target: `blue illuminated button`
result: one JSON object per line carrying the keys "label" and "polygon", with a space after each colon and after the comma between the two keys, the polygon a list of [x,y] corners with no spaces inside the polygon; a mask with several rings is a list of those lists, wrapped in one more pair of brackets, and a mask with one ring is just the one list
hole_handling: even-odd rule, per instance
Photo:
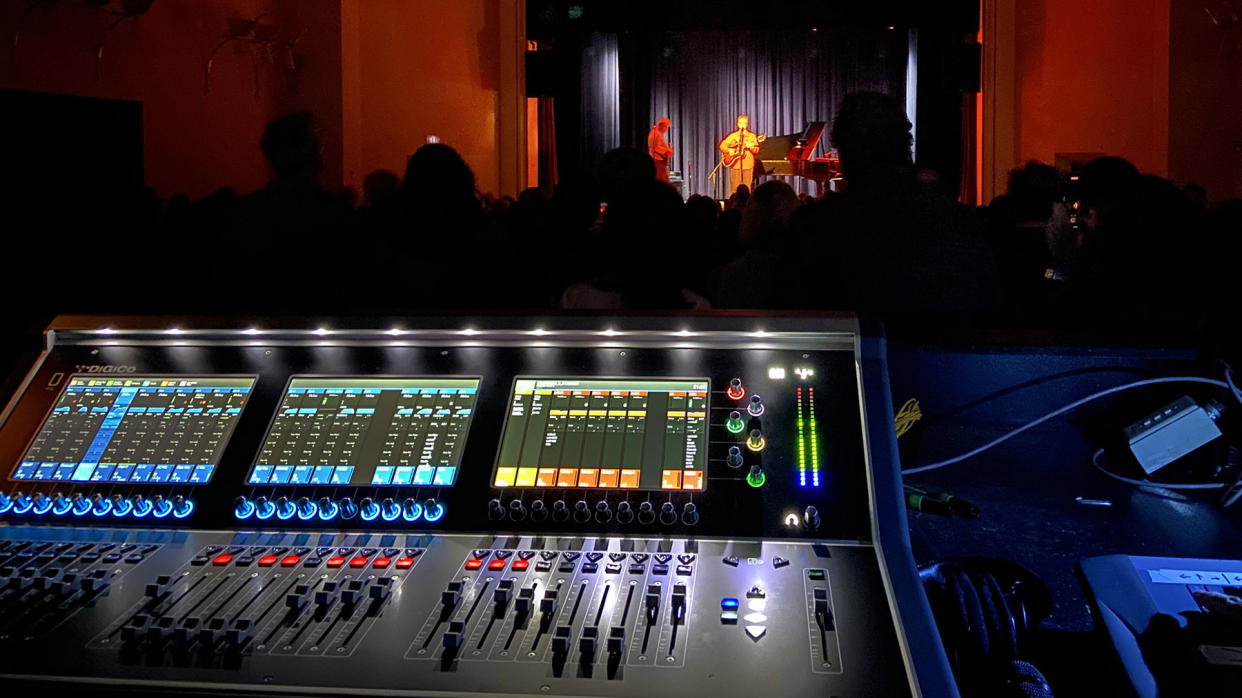
{"label": "blue illuminated button", "polygon": [[255,513],[256,508],[254,503],[244,496],[238,496],[234,501],[234,513],[236,518],[243,520]]}
{"label": "blue illuminated button", "polygon": [[132,499],[133,503],[133,515],[138,518],[145,517],[153,511],[153,506],[152,502],[141,495],[134,495]]}
{"label": "blue illuminated button", "polygon": [[25,514],[32,508],[33,504],[31,497],[16,491],[12,496],[13,507],[12,509],[15,514]]}
{"label": "blue illuminated button", "polygon": [[386,521],[395,521],[401,514],[401,507],[391,498],[385,498],[381,503],[379,508],[382,518]]}
{"label": "blue illuminated button", "polygon": [[736,598],[722,598],[721,603],[721,607],[722,611],[736,611],[739,607],[739,600]]}
{"label": "blue illuminated button", "polygon": [[306,496],[299,499],[296,507],[298,518],[302,520],[310,520],[314,518],[317,512],[318,508],[315,502],[311,501]]}
{"label": "blue illuminated button", "polygon": [[379,517],[382,508],[373,499],[368,497],[363,499],[361,504],[360,511],[361,518],[365,521],[372,521]]}
{"label": "blue illuminated button", "polygon": [[12,509],[13,505],[13,501],[11,495],[0,494],[0,514],[5,513]]}
{"label": "blue illuminated button", "polygon": [[423,509],[421,505],[412,498],[406,498],[402,504],[402,516],[405,521],[412,522],[417,520],[423,515]]}
{"label": "blue illuminated button", "polygon": [[445,509],[444,505],[439,503],[433,498],[428,498],[423,504],[424,514],[424,518],[427,522],[432,523],[441,519],[445,513]]}
{"label": "blue illuminated button", "polygon": [[40,493],[36,493],[32,499],[32,510],[34,514],[41,515],[45,514],[51,509],[53,502],[52,498]]}
{"label": "blue illuminated button", "polygon": [[194,501],[180,496],[173,497],[173,514],[175,518],[181,519],[185,519],[193,512],[195,505]]}
{"label": "blue illuminated button", "polygon": [[276,501],[276,514],[278,519],[283,520],[290,520],[297,512],[297,505],[286,497],[281,496]]}
{"label": "blue illuminated button", "polygon": [[266,497],[262,496],[256,498],[255,503],[255,515],[261,520],[265,520],[269,519],[276,514],[277,509],[275,504]]}
{"label": "blue illuminated button", "polygon": [[76,516],[85,516],[91,509],[92,501],[79,493],[73,495],[73,501],[71,509],[72,513]]}
{"label": "blue illuminated button", "polygon": [[328,497],[324,497],[319,500],[318,509],[318,515],[320,519],[325,521],[333,519],[338,515],[340,508],[338,504]]}

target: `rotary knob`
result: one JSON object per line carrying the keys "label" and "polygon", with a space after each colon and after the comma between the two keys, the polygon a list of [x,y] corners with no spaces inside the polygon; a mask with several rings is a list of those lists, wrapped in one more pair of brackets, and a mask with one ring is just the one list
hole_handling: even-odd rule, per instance
{"label": "rotary knob", "polygon": [[673,525],[677,520],[677,516],[674,505],[670,502],[666,502],[662,504],[660,515],[660,523],[666,526]]}
{"label": "rotary knob", "polygon": [[[359,514],[359,506],[353,502],[351,497],[344,497],[340,500],[339,507],[339,512],[342,519],[348,520],[353,518]],[[366,502],[374,506],[368,497]]]}
{"label": "rotary knob", "polygon": [[639,522],[645,525],[648,525],[654,522],[656,514],[650,501],[645,501],[639,504],[638,518]]}
{"label": "rotary knob", "polygon": [[616,517],[619,523],[628,524],[634,520],[634,513],[631,506],[628,501],[623,501],[618,503],[616,510]]}
{"label": "rotary knob", "polygon": [[573,516],[575,521],[579,523],[586,523],[591,517],[589,504],[583,500],[580,500],[575,503]]}
{"label": "rotary knob", "polygon": [[570,514],[567,506],[564,500],[557,499],[553,504],[552,513],[552,517],[555,522],[564,522],[568,520]]}
{"label": "rotary knob", "polygon": [[380,505],[380,511],[381,515],[385,521],[392,521],[397,519],[401,514],[401,506],[391,498],[385,498]]}
{"label": "rotary knob", "polygon": [[505,512],[501,501],[497,498],[493,498],[488,503],[488,519],[494,521],[499,520],[504,518]]}
{"label": "rotary knob", "polygon": [[742,466],[743,462],[743,456],[741,448],[735,445],[729,447],[727,456],[726,457],[726,464],[732,468],[738,468]]}
{"label": "rotary knob", "polygon": [[246,519],[255,512],[256,508],[254,503],[244,496],[239,496],[234,499],[234,514],[237,519]]}
{"label": "rotary knob", "polygon": [[804,511],[803,523],[810,531],[818,530],[821,524],[821,519],[817,508],[813,505],[808,505]]}
{"label": "rotary knob", "polygon": [[255,500],[256,515],[261,519],[267,519],[273,516],[276,512],[276,505],[265,496],[258,496]]}
{"label": "rotary knob", "polygon": [[525,519],[527,515],[527,509],[520,499],[512,499],[509,505],[509,518],[514,521],[521,521]]}
{"label": "rotary knob", "polygon": [[[370,496],[362,499],[358,507],[358,512],[362,519],[366,521],[372,521],[379,517],[382,508]],[[344,510],[344,499],[341,506]]]}
{"label": "rotary knob", "polygon": [[610,506],[606,500],[602,500],[597,503],[595,509],[595,520],[599,523],[607,523],[612,519],[613,515]]}
{"label": "rotary knob", "polygon": [[699,516],[696,505],[692,502],[688,502],[683,506],[681,518],[684,525],[691,526],[697,524],[699,520]]}
{"label": "rotary knob", "polygon": [[549,511],[542,499],[535,499],[530,506],[530,513],[532,521],[541,522],[546,520],[549,515]]}

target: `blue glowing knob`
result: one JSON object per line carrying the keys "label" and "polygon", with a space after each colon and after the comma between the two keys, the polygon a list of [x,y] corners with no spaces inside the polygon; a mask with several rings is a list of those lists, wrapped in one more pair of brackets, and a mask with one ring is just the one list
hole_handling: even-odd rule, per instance
{"label": "blue glowing knob", "polygon": [[298,501],[296,507],[298,518],[302,520],[309,520],[313,519],[318,509],[317,505],[306,497],[301,497]]}
{"label": "blue glowing knob", "polygon": [[402,516],[406,521],[411,522],[418,520],[423,515],[423,509],[421,505],[412,498],[406,498],[402,504]]}
{"label": "blue glowing knob", "polygon": [[72,512],[75,516],[83,516],[90,512],[92,505],[91,500],[79,493],[75,493],[73,496],[73,503],[71,508]]}
{"label": "blue glowing knob", "polygon": [[163,518],[172,513],[173,507],[172,503],[161,495],[155,495],[151,500],[153,509],[152,512],[156,518]]}
{"label": "blue glowing knob", "polygon": [[111,512],[113,503],[111,499],[102,497],[101,495],[95,495],[93,498],[93,502],[92,513],[96,516],[105,516]]}
{"label": "blue glowing knob", "polygon": [[13,501],[11,496],[3,494],[0,494],[0,514],[6,513],[13,508]]}
{"label": "blue glowing knob", "polygon": [[262,520],[269,519],[276,514],[277,509],[276,505],[264,496],[256,497],[254,504],[256,517]]}
{"label": "blue glowing knob", "polygon": [[318,515],[321,520],[327,521],[336,517],[340,513],[340,508],[338,504],[330,498],[325,496],[321,498],[318,503]]}
{"label": "blue glowing knob", "polygon": [[40,492],[34,495],[32,499],[32,511],[38,515],[44,515],[52,508],[53,500],[52,498]]}
{"label": "blue glowing knob", "polygon": [[286,497],[282,496],[276,499],[276,514],[278,519],[283,520],[290,520],[297,512],[297,505]]}
{"label": "blue glowing knob", "polygon": [[255,513],[256,508],[254,503],[244,496],[238,496],[234,501],[234,513],[236,518],[240,520],[246,519]]}
{"label": "blue glowing knob", "polygon": [[145,517],[153,511],[153,505],[151,501],[145,498],[140,494],[135,494],[131,499],[133,506],[133,515],[138,518]]}
{"label": "blue glowing knob", "polygon": [[435,522],[441,519],[445,513],[445,509],[444,505],[437,502],[435,498],[429,498],[423,502],[424,518],[429,523]]}
{"label": "blue glowing knob", "polygon": [[186,518],[194,511],[194,501],[178,495],[173,498],[173,514],[175,518],[182,519]]}
{"label": "blue glowing knob", "polygon": [[736,446],[730,446],[726,458],[726,464],[733,468],[739,468],[743,463],[743,455],[740,447]]}
{"label": "blue glowing knob", "polygon": [[31,497],[20,492],[16,492],[11,496],[12,502],[12,509],[15,514],[24,514],[30,511],[33,506]]}
{"label": "blue glowing knob", "polygon": [[353,518],[359,513],[359,506],[352,501],[352,498],[348,497],[343,497],[340,502],[340,515],[342,519],[348,520]]}
{"label": "blue glowing knob", "polygon": [[375,503],[373,499],[368,497],[363,499],[361,503],[360,512],[361,516],[364,521],[372,521],[379,517],[381,509],[379,505]]}
{"label": "blue glowing knob", "polygon": [[118,494],[112,496],[112,515],[119,518],[129,515],[132,511],[134,506],[132,501]]}
{"label": "blue glowing knob", "polygon": [[393,521],[401,516],[401,507],[391,498],[385,498],[380,505],[380,509],[381,515],[385,521]]}
{"label": "blue glowing knob", "polygon": [[73,505],[73,499],[58,493],[53,498],[52,513],[57,516],[63,516],[69,513]]}

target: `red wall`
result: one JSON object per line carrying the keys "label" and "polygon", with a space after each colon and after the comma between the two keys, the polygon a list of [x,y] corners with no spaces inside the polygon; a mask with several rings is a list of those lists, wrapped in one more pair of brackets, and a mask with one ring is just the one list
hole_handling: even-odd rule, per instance
{"label": "red wall", "polygon": [[1169,171],[1169,0],[1021,0],[1016,5],[1015,65],[1016,81],[1016,139],[1019,162],[1034,158],[1052,164],[1056,152],[1099,152],[1126,157],[1146,172],[1164,175]]}
{"label": "red wall", "polygon": [[[1171,16],[1170,123],[1170,176],[1178,182],[1202,184],[1211,200],[1242,198],[1242,42],[1237,26],[1230,32],[1219,30],[1204,11],[1205,3],[1200,0],[1173,0]],[[1212,6],[1223,19],[1220,6]]]}
{"label": "red wall", "polygon": [[474,170],[479,188],[486,193],[499,191],[498,127],[500,64],[499,0],[344,0],[343,89],[345,100],[346,181],[356,184],[368,173],[380,167],[402,174],[409,155],[433,135],[456,149]]}
{"label": "red wall", "polygon": [[[228,184],[243,192],[263,186],[268,174],[257,143],[265,124],[274,117],[298,109],[309,109],[317,115],[324,146],[324,184],[338,187],[342,181],[340,29],[340,0],[157,0],[146,15],[123,22],[109,34],[105,28],[116,18],[99,11],[53,3],[37,8],[20,23],[21,39],[15,51],[7,47],[28,2],[0,2],[0,34],[7,49],[0,61],[0,87],[142,101],[144,106],[145,178],[164,198],[182,191],[196,198]],[[278,64],[263,48],[257,47],[259,93],[256,98],[250,49],[234,43],[216,55],[208,93],[204,89],[204,62],[226,31],[226,17],[252,18],[267,12],[263,22],[280,25],[282,41],[303,32],[296,51],[298,69],[294,72]],[[95,77],[95,52],[107,33],[99,77]]]}

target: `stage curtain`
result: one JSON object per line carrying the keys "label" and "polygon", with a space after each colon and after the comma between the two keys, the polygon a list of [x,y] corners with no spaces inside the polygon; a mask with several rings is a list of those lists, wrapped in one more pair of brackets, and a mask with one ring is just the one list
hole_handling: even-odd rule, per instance
{"label": "stage curtain", "polygon": [[[751,131],[774,136],[801,132],[809,120],[831,121],[843,98],[851,92],[867,90],[885,92],[905,103],[908,33],[881,27],[770,32],[704,32],[670,33],[639,37],[623,37],[620,61],[622,101],[630,108],[623,110],[622,144],[645,148],[645,137],[656,119],[667,116],[674,123],[667,138],[675,151],[672,169],[684,173],[686,192],[718,196],[727,186],[715,190],[707,177],[719,160],[716,144],[735,127],[737,114],[749,114]],[[831,146],[828,130],[824,131],[818,156]],[[584,129],[600,115],[584,109]],[[727,173],[716,179],[727,185]]]}

